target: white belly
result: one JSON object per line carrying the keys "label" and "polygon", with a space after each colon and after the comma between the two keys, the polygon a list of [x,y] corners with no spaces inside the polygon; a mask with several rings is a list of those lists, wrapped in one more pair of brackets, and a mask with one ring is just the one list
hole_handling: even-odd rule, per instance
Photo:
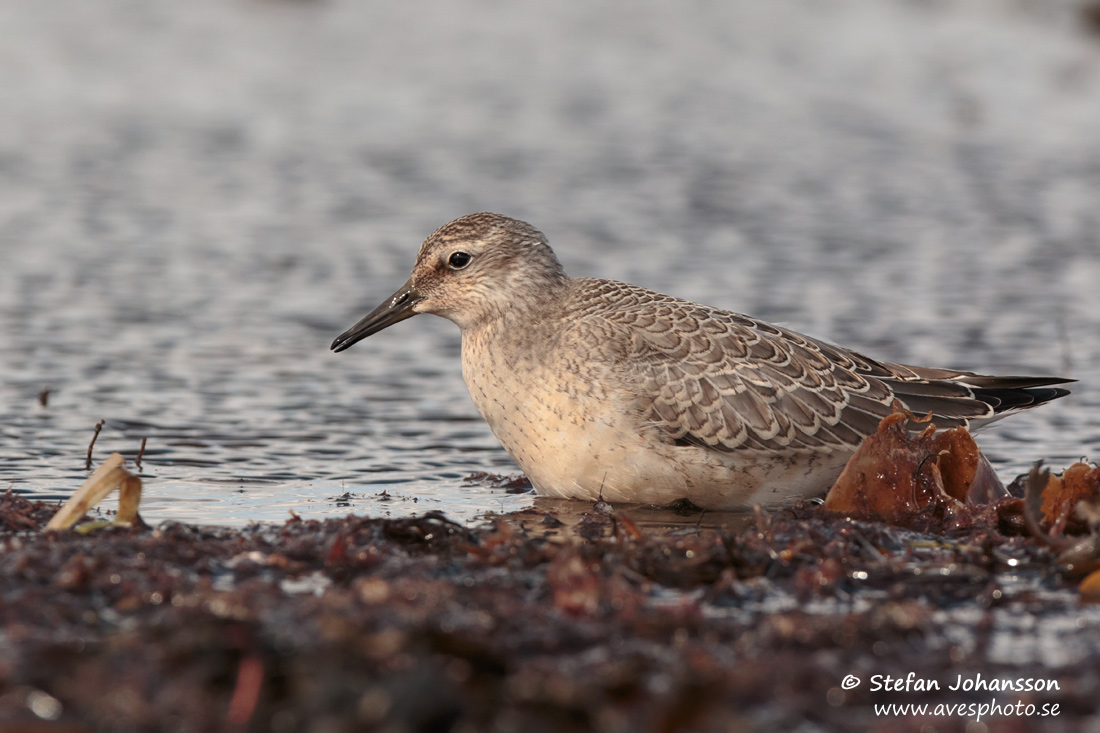
{"label": "white belly", "polygon": [[693,446],[678,446],[662,441],[655,429],[647,429],[621,396],[617,396],[606,380],[583,380],[547,367],[521,362],[513,364],[492,363],[489,349],[470,350],[464,342],[463,357],[464,376],[475,404],[501,443],[525,473],[539,494],[555,497],[618,502],[666,504],[685,497],[705,509],[727,509],[784,503],[824,492],[841,471],[849,455],[835,453],[816,456],[761,454],[748,451],[721,452]]}

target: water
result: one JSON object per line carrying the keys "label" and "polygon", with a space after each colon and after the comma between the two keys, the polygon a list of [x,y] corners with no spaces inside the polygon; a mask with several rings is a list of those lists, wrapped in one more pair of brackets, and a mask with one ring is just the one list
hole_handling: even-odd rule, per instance
{"label": "water", "polygon": [[64,498],[83,480],[86,450],[96,421],[107,421],[94,449],[97,461],[116,449],[132,457],[146,437],[144,517],[230,524],[353,512],[398,515],[440,508],[460,520],[530,505],[531,499],[464,476],[517,470],[478,417],[461,381],[457,328],[427,316],[399,325],[338,356],[327,351],[332,339],[405,280],[419,242],[438,225],[470,211],[492,210],[529,220],[547,233],[570,274],[612,277],[768,319],[890,360],[1007,373],[1068,374],[1082,380],[1072,397],[993,427],[980,441],[1005,479],[1042,457],[1057,467],[1100,450],[1100,206],[1100,41],[1066,4],[870,2],[592,5],[476,2],[378,7],[345,1],[7,2],[0,10],[0,484],[37,497]]}

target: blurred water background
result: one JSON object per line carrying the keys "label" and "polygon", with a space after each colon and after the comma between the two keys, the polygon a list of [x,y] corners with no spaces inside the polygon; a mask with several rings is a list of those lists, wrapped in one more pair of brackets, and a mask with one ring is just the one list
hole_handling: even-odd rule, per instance
{"label": "blurred water background", "polygon": [[828,0],[824,2],[541,3],[476,0],[382,4],[334,0],[98,0],[14,0],[0,4],[0,486],[40,498],[65,498],[85,477],[85,454],[96,421],[106,419],[94,458],[117,449],[132,458],[146,437],[144,517],[230,524],[353,512],[394,515],[440,509],[461,520],[531,503],[469,474],[517,470],[476,413],[461,381],[458,329],[441,319],[419,317],[334,356],[328,343],[405,280],[420,241],[439,225],[466,212],[490,210],[526,219],[545,231],[570,274],[612,277],[777,322],[888,360],[1002,373],[1063,374],[1081,379],[1073,396],[994,426],[979,440],[1006,481],[1041,457],[1057,468],[1100,449],[1100,34],[1082,3],[1011,0]]}

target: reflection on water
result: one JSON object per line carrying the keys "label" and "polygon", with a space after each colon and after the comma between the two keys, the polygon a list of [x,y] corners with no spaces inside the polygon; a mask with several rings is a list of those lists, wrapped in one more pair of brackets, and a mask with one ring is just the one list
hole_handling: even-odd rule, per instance
{"label": "reflection on water", "polygon": [[460,378],[457,329],[437,319],[415,318],[336,356],[326,349],[334,337],[405,280],[419,241],[439,224],[469,211],[494,210],[529,220],[547,232],[570,274],[612,277],[752,314],[892,360],[1002,372],[1070,373],[1083,381],[1073,397],[993,427],[981,442],[1006,478],[1041,456],[1056,466],[1097,451],[1100,360],[1100,234],[1098,154],[1100,63],[1094,43],[1056,15],[1028,14],[1013,4],[972,13],[936,5],[838,3],[826,9],[751,3],[647,10],[636,15],[576,2],[516,10],[464,1],[430,17],[397,7],[364,13],[356,3],[149,3],[139,12],[121,0],[87,6],[69,0],[3,11],[0,134],[0,480],[17,491],[60,499],[81,483],[93,425],[106,418],[95,456],[118,450],[132,457],[145,437],[146,518],[231,523],[353,511],[397,515],[439,508],[460,519],[530,506],[533,497],[462,479],[478,472],[511,473],[514,467],[475,412]]}
{"label": "reflection on water", "polygon": [[692,507],[660,507],[648,505],[614,505],[535,496],[529,507],[512,510],[508,519],[523,528],[527,536],[542,536],[561,539],[568,537],[583,536],[583,525],[586,520],[601,513],[612,516],[613,532],[622,534],[629,538],[633,533],[640,532],[648,536],[663,536],[680,533],[693,534],[717,530],[732,532],[740,531],[756,520],[751,511],[700,511]]}

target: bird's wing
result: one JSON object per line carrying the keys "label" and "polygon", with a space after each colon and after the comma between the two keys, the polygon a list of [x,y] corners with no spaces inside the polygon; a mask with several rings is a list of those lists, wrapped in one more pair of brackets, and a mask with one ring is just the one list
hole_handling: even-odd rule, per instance
{"label": "bird's wing", "polygon": [[937,426],[946,427],[988,414],[990,406],[975,399],[968,385],[948,379],[960,373],[943,371],[933,382],[910,368],[877,362],[862,355],[741,315],[645,291],[646,298],[625,297],[614,309],[598,315],[620,327],[622,349],[617,366],[624,382],[633,389],[643,420],[665,433],[671,442],[706,447],[721,451],[746,450],[777,452],[853,447],[876,429],[879,421],[891,411],[896,397],[909,407],[938,413]]}
{"label": "bird's wing", "polygon": [[896,400],[917,416],[931,414],[936,427],[981,426],[1001,415],[1040,404],[1068,393],[1059,385],[1073,380],[1041,377],[990,377],[964,371],[918,367],[883,362],[755,319],[667,296],[624,283],[589,280],[585,289],[596,305],[578,308],[579,321],[588,343],[603,342],[603,354],[632,395],[642,419],[664,433],[671,442],[708,447],[719,451],[750,450],[777,452],[855,447],[892,411]]}
{"label": "bird's wing", "polygon": [[623,363],[629,383],[636,384],[647,407],[645,419],[669,435],[673,441],[727,451],[745,449],[771,452],[857,445],[889,411],[894,397],[882,381],[861,374],[857,364],[845,352],[830,349],[797,334],[738,315],[679,308],[666,316],[638,313],[631,336],[633,357]]}

